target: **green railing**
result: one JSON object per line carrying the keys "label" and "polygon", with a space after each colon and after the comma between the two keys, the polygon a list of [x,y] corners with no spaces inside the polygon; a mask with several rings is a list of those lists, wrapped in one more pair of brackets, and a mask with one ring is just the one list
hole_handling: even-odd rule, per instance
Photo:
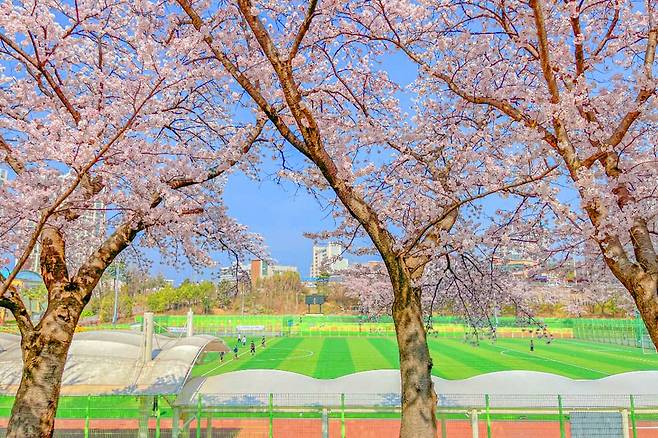
{"label": "green railing", "polygon": [[[398,436],[400,424],[399,394],[284,394],[241,393],[237,394],[202,394],[191,399],[189,403],[178,405],[171,396],[104,396],[61,397],[56,418],[56,437],[182,437],[244,436],[251,437],[343,437],[375,436],[382,438]],[[569,438],[573,436],[600,436],[616,428],[623,437],[653,436],[658,427],[658,395],[491,395],[439,394],[436,415],[439,434],[442,438],[457,436],[500,438],[515,436]],[[13,397],[0,397],[0,437],[4,436],[13,401]]]}

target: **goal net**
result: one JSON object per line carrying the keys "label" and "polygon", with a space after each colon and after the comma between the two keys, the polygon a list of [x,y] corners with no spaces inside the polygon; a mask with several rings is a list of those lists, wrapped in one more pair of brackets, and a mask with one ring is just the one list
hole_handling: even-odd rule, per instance
{"label": "goal net", "polygon": [[642,350],[644,354],[654,354],[658,353],[658,352],[649,335],[642,335],[641,342],[641,344]]}

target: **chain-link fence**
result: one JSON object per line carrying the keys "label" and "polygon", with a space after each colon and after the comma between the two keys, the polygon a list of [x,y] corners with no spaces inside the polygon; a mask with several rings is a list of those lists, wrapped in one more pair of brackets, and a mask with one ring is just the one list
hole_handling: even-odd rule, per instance
{"label": "chain-link fence", "polygon": [[[173,437],[250,437],[385,438],[398,436],[400,427],[400,394],[296,394],[288,393],[266,394],[223,393],[194,395],[187,403],[176,402],[172,396],[149,396],[61,397],[56,420],[56,437],[158,438]],[[643,438],[658,437],[658,395],[501,395],[439,394],[436,413],[438,436],[444,438],[592,438],[596,437]],[[4,437],[13,401],[12,397],[1,397],[0,402],[0,437]]]}
{"label": "chain-link fence", "polygon": [[[368,337],[395,336],[394,324],[390,318],[380,318],[376,320],[369,320],[355,316],[301,316],[245,315],[194,315],[192,320],[194,334],[207,334],[219,337],[228,338],[238,335],[257,336],[349,336]],[[459,317],[433,317],[429,333],[430,337],[462,339],[473,332],[473,328]],[[500,318],[496,333],[496,337],[515,338],[530,338],[535,336],[534,331],[538,327],[535,323],[519,321],[513,318]],[[157,315],[154,319],[156,333],[175,336],[185,332],[188,317],[181,315]],[[571,338],[573,333],[571,320],[552,319],[549,324],[550,334],[557,338]],[[135,321],[141,321],[142,317],[138,316]]]}

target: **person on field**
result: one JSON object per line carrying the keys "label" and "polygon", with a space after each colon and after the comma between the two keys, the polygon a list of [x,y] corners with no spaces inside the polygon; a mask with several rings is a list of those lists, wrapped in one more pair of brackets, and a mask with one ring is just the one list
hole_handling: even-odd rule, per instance
{"label": "person on field", "polygon": [[250,350],[252,357],[255,353],[255,344],[253,340],[252,339],[250,346]]}
{"label": "person on field", "polygon": [[264,347],[265,347],[266,340],[265,336],[262,336],[261,342],[261,346]]}
{"label": "person on field", "polygon": [[234,358],[237,359],[238,359],[238,345],[236,345],[233,350],[234,354]]}
{"label": "person on field", "polygon": [[246,347],[247,341],[247,339],[245,335],[243,335],[242,338],[242,345]]}
{"label": "person on field", "polygon": [[220,362],[223,362],[224,358],[225,351],[224,353],[224,351],[220,351],[219,354]]}
{"label": "person on field", "polygon": [[534,351],[534,341],[532,338],[530,341],[530,350],[531,352]]}

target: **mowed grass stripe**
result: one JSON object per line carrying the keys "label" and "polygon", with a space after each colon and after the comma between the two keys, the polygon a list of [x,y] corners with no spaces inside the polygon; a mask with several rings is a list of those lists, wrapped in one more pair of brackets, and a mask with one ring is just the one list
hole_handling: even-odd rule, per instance
{"label": "mowed grass stripe", "polygon": [[367,338],[347,338],[348,342],[349,351],[355,371],[356,372],[380,369],[391,369],[396,368],[396,364],[383,355]]}
{"label": "mowed grass stripe", "polygon": [[[263,349],[257,344],[256,353],[253,357],[249,354],[242,356],[237,360],[235,360],[224,369],[221,369],[221,373],[235,370],[258,369],[278,369],[282,362],[287,359],[289,355],[297,349],[302,340],[298,338],[281,338],[273,342],[266,343],[266,347]],[[246,350],[243,347],[239,353],[246,351],[249,349],[249,343]],[[229,366],[234,367],[232,370]]]}
{"label": "mowed grass stripe", "polygon": [[[562,375],[573,378],[598,378],[607,375],[598,371],[570,364],[554,358],[550,354],[542,355],[541,353],[526,351],[529,346],[529,340],[525,342],[520,340],[516,344],[517,349],[510,345],[502,346],[485,341],[480,343],[479,347],[474,347],[456,340],[450,340],[441,343],[441,348],[448,349],[452,347],[463,350],[465,348],[470,357],[461,352],[460,360],[471,366],[476,366],[480,371],[476,374],[482,374],[490,372],[518,369],[545,372]],[[453,373],[449,378],[454,379],[465,378],[463,374]],[[472,356],[477,357],[477,362],[473,362]]]}
{"label": "mowed grass stripe", "polygon": [[381,338],[368,338],[368,342],[372,345],[372,347],[376,350],[385,358],[392,368],[399,369],[399,355],[397,343],[395,338],[391,337]]}
{"label": "mowed grass stripe", "polygon": [[[444,348],[446,339],[432,339],[427,341],[430,348],[430,354],[434,362],[433,374],[444,378],[457,379],[469,377],[483,373],[481,365],[477,366],[472,366],[464,361],[464,355],[468,356],[468,349],[473,347],[466,345],[455,344],[459,347],[465,347],[462,349],[449,349]],[[398,346],[395,338],[370,338],[369,341],[377,350],[382,355],[386,358],[391,365],[390,368],[399,369],[399,357]],[[470,363],[480,363],[481,359],[473,359]],[[508,368],[501,364],[496,370]]]}
{"label": "mowed grass stripe", "polygon": [[[227,372],[243,369],[250,369],[248,363],[257,357],[271,358],[272,357],[270,348],[278,345],[287,341],[291,341],[288,346],[290,349],[294,349],[299,340],[293,339],[275,339],[269,341],[265,349],[263,349],[258,346],[256,350],[256,356],[249,356],[249,344],[244,348],[241,344],[238,353],[241,356],[235,361],[232,347],[234,346],[225,341],[227,345],[232,350],[225,354],[224,361],[220,363],[218,353],[209,353],[208,357],[212,360],[208,363],[195,366],[192,371],[192,376],[211,375],[215,375]],[[276,368],[277,364],[274,360],[271,367]]]}
{"label": "mowed grass stripe", "polygon": [[[444,339],[429,342],[430,352],[434,366],[431,373],[437,376],[452,379],[456,379],[474,376],[482,373],[481,367],[472,367],[464,364],[464,361],[459,357],[460,353],[453,351],[449,353],[442,350]],[[373,346],[390,364],[389,368],[400,369],[400,356],[398,350],[398,345],[395,338],[370,338],[368,340]],[[456,376],[465,376],[463,377],[454,377]]]}
{"label": "mowed grass stripe", "polygon": [[658,369],[658,360],[651,359],[651,355],[643,358],[641,352],[639,357],[629,352],[616,354],[598,350],[595,347],[591,348],[574,345],[568,342],[559,341],[555,346],[562,352],[566,354],[575,355],[582,358],[586,357],[596,364],[600,363],[604,363],[611,373],[619,373],[624,372],[630,369],[643,370],[654,370]]}
{"label": "mowed grass stripe", "polygon": [[[517,339],[501,338],[494,344],[484,340],[477,348],[458,339],[430,338],[429,345],[434,364],[433,374],[447,379],[460,379],[490,372],[515,369],[547,372],[574,378],[594,379],[621,372],[658,369],[658,355],[648,355],[628,347],[591,343],[578,340],[557,339],[549,346],[542,340],[535,340],[535,352],[529,352],[529,339]],[[392,337],[307,337],[268,339],[266,349],[261,349],[258,342],[256,356],[250,356],[248,346],[240,348],[241,357],[234,361],[232,353],[228,353],[223,364],[211,353],[211,362],[195,366],[193,370],[193,377],[205,374],[213,375],[243,369],[279,369],[324,379],[337,377],[356,372],[377,369],[399,369],[399,360],[396,339]],[[234,339],[228,339],[229,347],[233,346]]]}
{"label": "mowed grass stripe", "polygon": [[536,356],[545,360],[549,360],[557,364],[561,363],[563,367],[571,367],[578,368],[584,371],[583,377],[588,378],[599,378],[628,370],[633,365],[625,366],[618,366],[615,362],[600,356],[589,352],[585,354],[581,348],[577,349],[567,349],[559,340],[555,341],[550,344],[546,344],[545,340],[535,340],[535,352],[529,352],[529,340],[521,341],[522,340],[501,339],[496,345],[497,347],[506,348],[523,355]]}
{"label": "mowed grass stripe", "polygon": [[313,338],[295,338],[301,340],[294,349],[289,350],[287,356],[279,364],[276,369],[298,373],[314,377],[314,373],[318,360],[322,346],[323,338]]}
{"label": "mowed grass stripe", "polygon": [[443,340],[439,341],[433,339],[428,342],[434,363],[433,374],[448,379],[461,379],[470,377],[481,374],[509,369],[509,365],[506,360],[498,355],[464,343],[460,341],[450,340]]}
{"label": "mowed grass stripe", "polygon": [[[473,346],[457,344],[453,346],[446,345],[445,340],[428,340],[428,344],[433,363],[432,374],[447,379],[460,379],[482,374],[482,370],[481,359],[472,355],[469,350],[473,348]],[[499,370],[500,365],[491,364],[494,370]]]}
{"label": "mowed grass stripe", "polygon": [[619,366],[619,369],[615,369],[615,373],[624,372],[630,369],[643,370],[654,370],[658,369],[658,357],[654,355],[643,354],[638,348],[634,351],[628,350],[613,350],[605,348],[602,349],[595,345],[590,344],[586,345],[576,342],[568,340],[560,340],[555,342],[555,346],[561,351],[571,354],[576,354],[580,356],[585,356],[597,363],[604,363]]}
{"label": "mowed grass stripe", "polygon": [[[598,364],[587,361],[579,360],[571,355],[562,355],[552,350],[553,345],[543,345],[540,351],[538,346],[534,352],[529,351],[529,340],[522,342],[509,342],[512,340],[502,340],[502,342],[491,344],[481,344],[481,347],[490,351],[496,351],[501,355],[507,356],[510,359],[516,359],[524,360],[532,363],[534,367],[510,367],[507,369],[521,369],[550,372],[572,378],[577,378],[594,379],[607,376],[611,373],[602,370],[598,367],[594,368]],[[514,362],[509,360],[509,366]]]}
{"label": "mowed grass stripe", "polygon": [[330,337],[328,338],[323,338],[323,342],[313,375],[314,378],[327,379],[334,378],[350,374],[355,372],[355,366],[352,359],[346,338],[338,338]]}

